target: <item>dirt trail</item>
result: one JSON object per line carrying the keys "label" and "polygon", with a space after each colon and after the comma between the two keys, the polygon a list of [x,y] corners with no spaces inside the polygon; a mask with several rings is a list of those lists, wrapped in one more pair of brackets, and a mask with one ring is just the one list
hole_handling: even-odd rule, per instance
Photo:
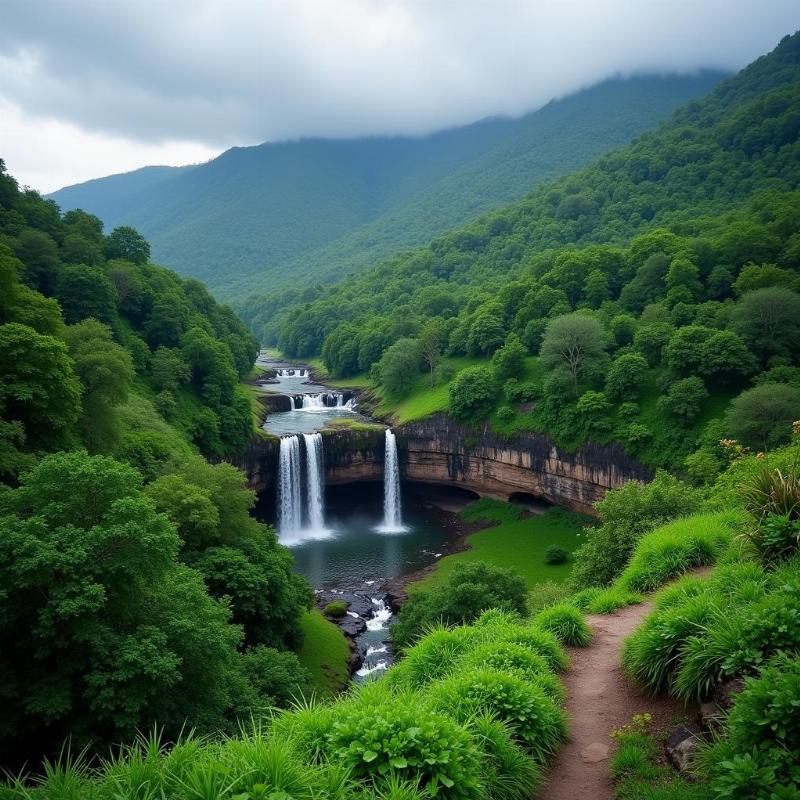
{"label": "dirt trail", "polygon": [[593,638],[589,647],[570,649],[571,665],[564,679],[569,719],[570,740],[560,751],[538,796],[539,800],[611,800],[614,793],[608,766],[614,743],[609,734],[629,722],[633,715],[646,712],[652,715],[655,728],[663,728],[684,711],[683,706],[669,698],[650,697],[641,692],[626,676],[621,665],[621,650],[624,639],[633,631],[652,608],[651,602],[628,607],[614,614],[588,616],[587,621],[592,628]]}

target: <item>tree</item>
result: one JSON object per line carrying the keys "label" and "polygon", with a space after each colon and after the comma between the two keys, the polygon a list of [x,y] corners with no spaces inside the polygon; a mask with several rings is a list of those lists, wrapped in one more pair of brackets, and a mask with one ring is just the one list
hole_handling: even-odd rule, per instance
{"label": "tree", "polygon": [[449,388],[449,411],[457,419],[475,423],[485,418],[494,407],[497,390],[494,373],[489,368],[478,366],[467,368],[458,373]]}
{"label": "tree", "polygon": [[0,670],[4,676],[0,720],[6,745],[26,755],[54,751],[69,736],[76,747],[128,739],[157,723],[173,737],[186,724],[208,731],[224,726],[234,689],[243,679],[236,649],[242,632],[228,623],[228,608],[207,596],[200,575],[176,562],[179,540],[171,522],[141,493],[141,477],[130,467],[108,458],[73,452],[48,456],[23,478],[19,489],[0,494],[0,639]]}
{"label": "tree", "polygon": [[27,228],[19,235],[15,249],[15,254],[25,266],[24,280],[30,286],[49,296],[54,292],[60,263],[57,246],[51,237],[43,231]]}
{"label": "tree", "polygon": [[19,422],[22,426],[27,444],[32,449],[51,450],[68,443],[72,429],[80,413],[81,386],[76,376],[64,342],[50,336],[41,335],[29,327],[15,322],[0,326],[0,407],[4,420]]}
{"label": "tree", "polygon": [[446,332],[444,320],[439,317],[434,317],[424,325],[418,337],[419,349],[422,358],[429,369],[431,386],[434,386],[434,375],[436,367],[441,359],[443,349],[446,343]]}
{"label": "tree", "polygon": [[549,320],[539,353],[544,366],[551,368],[565,368],[571,377],[574,393],[577,398],[579,381],[593,372],[602,362],[605,356],[607,336],[602,324],[594,318],[577,313],[572,313]]}
{"label": "tree", "polygon": [[134,375],[132,360],[128,351],[113,341],[110,329],[95,319],[87,319],[66,329],[65,336],[74,367],[83,387],[82,439],[90,452],[110,452],[117,440],[119,435],[116,407],[126,401]]}
{"label": "tree", "polygon": [[725,418],[727,429],[732,437],[740,441],[745,446],[766,451],[785,443],[791,438],[792,424],[800,418],[800,389],[782,384],[763,384],[743,392],[733,400]]}
{"label": "tree", "polygon": [[617,345],[621,347],[628,345],[633,341],[637,327],[637,320],[632,315],[626,314],[620,314],[613,317],[610,323],[610,331]]}
{"label": "tree", "polygon": [[675,257],[670,264],[664,280],[669,294],[679,288],[687,291],[688,302],[696,302],[702,295],[702,285],[699,278],[699,270],[690,260],[684,257]]}
{"label": "tree", "polygon": [[159,346],[150,359],[150,371],[155,388],[159,391],[166,390],[172,392],[176,391],[179,387],[188,383],[190,376],[190,368],[180,351],[174,348]]}
{"label": "tree", "polygon": [[613,361],[606,375],[606,392],[611,399],[618,401],[634,399],[638,397],[649,372],[649,365],[644,357],[635,353],[625,353]]}
{"label": "tree", "polygon": [[528,355],[527,349],[516,334],[510,333],[507,337],[504,346],[497,350],[492,357],[492,365],[498,382],[504,382],[510,378],[519,378],[523,376],[525,365],[525,360]]}
{"label": "tree", "polygon": [[699,325],[688,325],[674,331],[663,351],[664,362],[675,375],[690,375],[697,374],[701,371],[705,354],[705,345],[708,339],[713,335],[714,331]]}
{"label": "tree", "polygon": [[357,373],[359,365],[359,329],[350,322],[342,322],[324,340],[322,348],[322,357],[326,367],[333,375],[341,377],[348,377]]}
{"label": "tree", "polygon": [[749,292],[744,295],[734,309],[732,320],[733,328],[765,365],[771,356],[782,356],[794,359],[800,346],[800,295],[787,289],[779,287],[769,287]]}
{"label": "tree", "polygon": [[437,623],[452,625],[468,624],[478,618],[482,612],[490,608],[496,608],[522,614],[526,612],[527,588],[524,580],[513,571],[496,567],[477,561],[457,565],[444,584],[429,591],[416,593],[402,606],[397,623],[391,629],[393,645],[401,649],[407,647],[430,626]]}
{"label": "tree", "polygon": [[598,269],[593,269],[586,277],[583,287],[583,297],[591,308],[596,309],[600,307],[605,300],[609,299],[611,295],[608,277],[603,272]]}
{"label": "tree", "polygon": [[133,228],[129,226],[121,226],[114,229],[107,239],[106,246],[106,254],[108,259],[123,259],[138,264],[143,264],[147,262],[150,256],[150,246],[146,239]]}
{"label": "tree", "polygon": [[739,336],[731,331],[724,330],[715,332],[704,342],[702,350],[702,359],[699,366],[699,371],[701,375],[715,378],[719,380],[727,380],[752,375],[757,369],[756,360]]}
{"label": "tree", "polygon": [[679,419],[685,423],[690,423],[696,418],[700,411],[702,403],[708,397],[708,393],[702,380],[695,376],[691,376],[677,381],[670,386],[665,396],[659,397],[658,406],[659,410]]}
{"label": "tree", "polygon": [[83,265],[66,265],[61,269],[56,282],[55,294],[62,307],[67,323],[73,324],[90,317],[108,324],[113,323],[116,317],[116,295],[110,280],[100,268]]}
{"label": "tree", "polygon": [[610,405],[605,393],[589,390],[580,397],[577,403],[577,411],[587,435],[601,435],[611,429],[611,423],[608,416],[610,410]]}
{"label": "tree", "polygon": [[667,322],[653,322],[645,324],[641,324],[637,329],[634,335],[634,348],[643,354],[651,366],[656,366],[661,362],[663,349],[670,339],[674,330],[671,324]]}
{"label": "tree", "polygon": [[478,312],[473,318],[470,325],[467,343],[467,350],[471,355],[490,354],[502,345],[506,334],[500,315],[489,309]]}
{"label": "tree", "polygon": [[397,341],[386,350],[381,358],[378,366],[381,382],[389,394],[398,397],[404,395],[419,372],[420,362],[420,355],[417,342],[409,338],[402,338]]}

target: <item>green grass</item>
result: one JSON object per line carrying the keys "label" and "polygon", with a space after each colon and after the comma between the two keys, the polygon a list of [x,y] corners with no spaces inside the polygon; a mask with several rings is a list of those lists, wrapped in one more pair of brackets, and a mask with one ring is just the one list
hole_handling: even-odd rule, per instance
{"label": "green grass", "polygon": [[563,582],[571,571],[571,562],[559,565],[546,565],[544,552],[554,543],[571,553],[581,542],[581,526],[586,518],[559,508],[550,508],[543,515],[521,518],[522,508],[497,501],[482,500],[467,506],[461,517],[467,521],[485,520],[500,523],[472,534],[468,538],[469,550],[442,557],[432,573],[410,587],[411,591],[426,590],[439,585],[445,581],[457,564],[473,561],[482,561],[497,566],[513,569],[524,578],[529,587],[545,581]]}
{"label": "green grass", "polygon": [[325,619],[319,611],[314,609],[301,619],[301,625],[304,635],[304,642],[297,655],[302,665],[310,672],[314,686],[319,694],[326,696],[336,693],[346,685],[350,676],[348,664],[350,649],[347,641],[339,627]]}
{"label": "green grass", "polygon": [[333,419],[328,422],[326,427],[333,430],[340,429],[359,431],[379,431],[384,429],[383,425],[379,423],[374,423],[351,419],[344,417],[343,418]]}

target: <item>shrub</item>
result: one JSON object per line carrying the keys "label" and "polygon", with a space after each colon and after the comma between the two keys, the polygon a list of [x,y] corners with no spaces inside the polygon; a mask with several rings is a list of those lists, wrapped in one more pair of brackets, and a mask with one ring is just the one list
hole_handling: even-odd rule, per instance
{"label": "shrub", "polygon": [[528,613],[532,615],[545,608],[561,601],[568,597],[569,593],[568,589],[563,583],[559,583],[555,581],[542,581],[535,584],[529,589],[527,606]]}
{"label": "shrub", "polygon": [[532,401],[538,398],[541,392],[540,387],[536,384],[532,382],[521,382],[512,377],[503,384],[503,393],[509,403],[523,403]]}
{"label": "shrub", "polygon": [[515,333],[509,333],[503,346],[494,352],[491,361],[497,380],[501,382],[513,378],[519,378],[523,373],[528,350]]}
{"label": "shrub", "polygon": [[323,610],[323,613],[328,616],[335,618],[340,618],[344,617],[349,606],[349,602],[342,600],[338,600],[327,603]]}
{"label": "shrub", "polygon": [[433,795],[456,798],[481,798],[479,753],[472,736],[449,716],[428,708],[419,697],[406,696],[386,697],[377,704],[370,695],[367,702],[357,693],[353,700],[339,704],[336,708],[332,729],[327,736],[327,748],[330,758],[350,768],[354,776],[368,779],[379,786],[390,771],[401,778],[418,781],[420,788],[426,789]]}
{"label": "shrub", "polygon": [[585,646],[591,641],[591,632],[580,611],[576,606],[566,603],[562,603],[543,610],[537,614],[533,621],[535,625],[554,634],[561,643],[568,646]]}
{"label": "shrub", "polygon": [[474,366],[466,368],[459,373],[450,385],[449,390],[449,409],[452,415],[457,419],[469,422],[478,422],[485,418],[491,411],[495,403],[496,387],[494,373],[487,367]]}
{"label": "shrub", "polygon": [[540,654],[522,645],[510,642],[490,642],[479,647],[462,657],[458,662],[458,670],[472,670],[489,669],[511,673],[528,680],[540,675],[549,673],[550,665],[546,658]]}
{"label": "shrub", "polygon": [[742,442],[746,446],[765,451],[788,442],[792,434],[792,423],[800,418],[800,389],[785,384],[763,384],[743,392],[732,401],[725,417],[726,425],[730,436]]}
{"label": "shrub", "polygon": [[541,779],[541,771],[537,763],[530,758],[513,739],[513,729],[508,724],[496,719],[493,715],[485,713],[477,715],[471,722],[470,727],[481,743],[482,758],[481,763],[485,796],[497,800],[522,800],[532,796]]}
{"label": "shrub", "polygon": [[504,625],[497,631],[497,641],[511,642],[522,645],[541,655],[546,659],[553,670],[562,671],[568,667],[568,660],[557,638],[551,633],[535,626],[513,625]]}
{"label": "shrub", "polygon": [[448,624],[462,624],[472,622],[485,610],[491,608],[501,608],[521,614],[525,612],[527,591],[525,581],[513,571],[491,566],[481,562],[470,562],[456,566],[446,582],[436,588],[413,595],[402,607],[397,622],[392,628],[392,642],[399,648],[406,647],[429,626],[437,622]]}
{"label": "shrub", "polygon": [[446,680],[431,688],[430,696],[435,705],[464,723],[477,713],[488,712],[507,723],[538,762],[546,763],[565,739],[566,729],[564,714],[550,697],[539,688],[512,674],[482,670],[475,670]]}
{"label": "shrub", "polygon": [[624,607],[641,603],[644,598],[639,594],[615,585],[605,589],[595,588],[584,590],[573,597],[573,601],[576,606],[587,613],[596,614],[607,614]]}
{"label": "shrub", "polygon": [[590,530],[587,542],[578,549],[573,556],[575,561],[570,583],[577,590],[592,586],[602,586],[611,583],[627,564],[636,543],[645,532],[672,519],[693,513],[699,509],[703,497],[700,492],[665,472],[658,472],[652,482],[645,484],[631,481],[619,489],[609,491],[597,505],[602,523],[601,527]]}
{"label": "shrub", "polygon": [[702,754],[703,764],[712,773],[711,787],[716,796],[725,798],[796,797],[796,760],[800,745],[800,715],[796,712],[800,701],[800,661],[785,655],[776,658],[764,669],[759,677],[747,679],[744,688],[737,698],[727,720],[728,738]]}
{"label": "shrub", "polygon": [[694,516],[668,524],[644,536],[637,545],[633,557],[619,579],[620,587],[636,592],[649,592],[693,567],[712,563],[733,537],[730,526],[737,519],[736,515],[728,513]]}
{"label": "shrub", "polygon": [[514,418],[515,414],[513,409],[509,406],[503,406],[497,410],[497,420],[503,423],[507,423],[511,422]]}
{"label": "shrub", "polygon": [[550,545],[545,552],[545,563],[551,565],[558,565],[568,562],[569,554],[565,549],[555,545]]}

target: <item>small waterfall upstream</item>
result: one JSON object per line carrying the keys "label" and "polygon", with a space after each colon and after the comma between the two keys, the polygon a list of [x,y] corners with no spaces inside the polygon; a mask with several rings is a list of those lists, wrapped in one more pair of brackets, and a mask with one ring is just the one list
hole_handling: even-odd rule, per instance
{"label": "small waterfall upstream", "polygon": [[383,523],[379,528],[380,532],[391,533],[398,533],[407,531],[402,522],[399,465],[397,453],[396,438],[391,429],[387,428],[385,432],[384,488],[384,518]]}
{"label": "small waterfall upstream", "polygon": [[318,412],[323,412],[333,408],[351,411],[355,409],[353,397],[345,402],[343,393],[319,393],[317,394],[304,394],[299,400],[299,405],[295,405],[296,408],[300,408],[305,411]]}
{"label": "small waterfall upstream", "polygon": [[307,506],[308,526],[312,531],[324,531],[324,471],[323,442],[321,433],[303,434],[306,451],[307,479]]}

